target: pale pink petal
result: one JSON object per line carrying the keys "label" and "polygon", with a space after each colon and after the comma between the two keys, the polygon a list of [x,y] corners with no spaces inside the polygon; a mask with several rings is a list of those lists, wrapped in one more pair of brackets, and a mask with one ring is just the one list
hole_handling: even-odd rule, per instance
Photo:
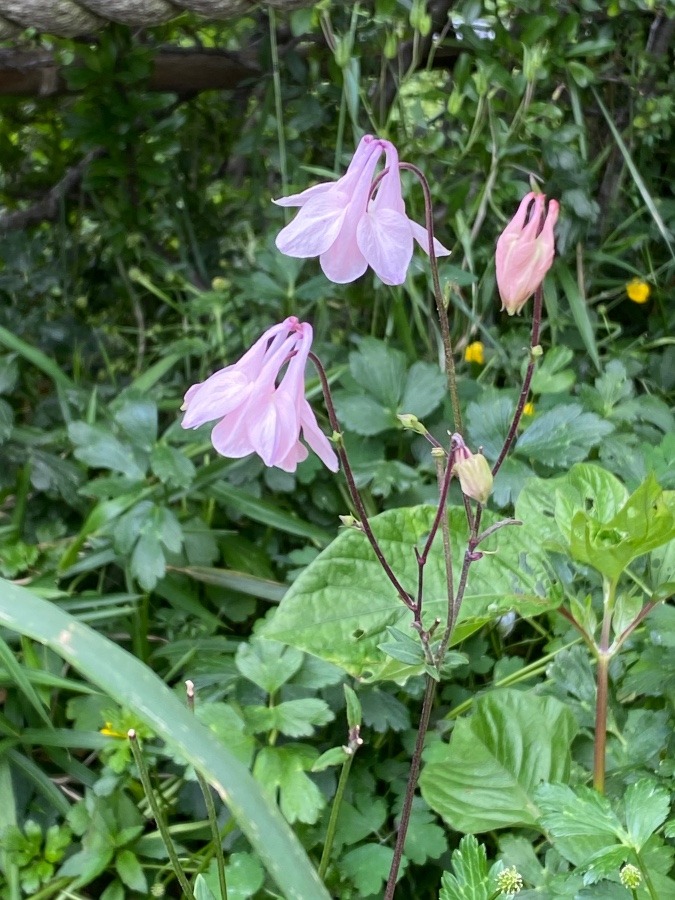
{"label": "pale pink petal", "polygon": [[279,468],[291,473],[296,471],[298,463],[303,462],[308,456],[308,449],[298,440],[286,456],[275,465]]}
{"label": "pale pink petal", "polygon": [[276,390],[269,402],[260,404],[250,403],[247,412],[246,429],[256,452],[267,466],[275,466],[286,457],[297,440],[300,428],[296,409],[292,398],[282,391]]}
{"label": "pale pink petal", "polygon": [[[424,251],[429,254],[429,238],[427,229],[419,224],[409,220],[411,230],[413,237]],[[436,257],[441,257],[450,255],[451,251],[444,247],[434,236],[434,249]]]}
{"label": "pale pink petal", "polygon": [[211,433],[211,440],[214,448],[220,455],[231,458],[241,458],[253,453],[255,449],[245,428],[246,404],[236,411],[222,419],[214,428]]}
{"label": "pale pink petal", "polygon": [[406,212],[403,198],[398,153],[394,145],[388,141],[383,141],[386,157],[385,165],[388,170],[378,186],[376,195],[370,206],[371,210],[383,209],[387,208],[403,214]]}
{"label": "pale pink petal", "polygon": [[330,281],[339,284],[350,283],[363,275],[367,268],[367,262],[361,253],[357,245],[355,229],[351,230],[343,229],[343,232],[330,248],[320,256],[320,262],[323,272]]}
{"label": "pale pink petal", "polygon": [[338,182],[333,181],[318,184],[311,187],[300,193],[277,199],[272,201],[275,204],[282,207],[302,207],[311,199],[327,192],[333,189]]}
{"label": "pale pink petal", "polygon": [[327,467],[330,471],[337,472],[339,467],[339,463],[338,458],[325,434],[319,428],[316,420],[315,415],[308,402],[305,400],[302,405],[300,416],[302,428],[302,434],[305,441]]}
{"label": "pale pink petal", "polygon": [[185,395],[184,407],[186,411],[182,423],[182,428],[195,428],[226,415],[244,402],[250,390],[250,382],[248,378],[233,367],[228,367],[212,375],[204,382],[191,388]]}
{"label": "pale pink petal", "polygon": [[325,193],[314,198],[301,208],[296,217],[278,235],[275,243],[280,252],[296,258],[307,258],[319,255],[329,249],[340,233],[347,211],[350,196],[334,190]]}
{"label": "pale pink petal", "polygon": [[403,214],[391,209],[370,210],[361,218],[357,230],[357,243],[366,261],[385,284],[396,285],[404,283],[413,252],[413,240],[408,218]]}

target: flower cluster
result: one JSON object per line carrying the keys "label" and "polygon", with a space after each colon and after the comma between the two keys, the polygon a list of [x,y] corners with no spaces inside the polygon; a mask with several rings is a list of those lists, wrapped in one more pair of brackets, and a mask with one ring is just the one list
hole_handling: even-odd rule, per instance
{"label": "flower cluster", "polygon": [[319,428],[314,414],[305,397],[305,368],[313,337],[312,327],[292,316],[267,330],[239,361],[220,370],[201,383],[193,386],[187,391],[182,408],[185,412],[182,424],[183,428],[194,428],[219,419],[212,431],[211,440],[216,451],[225,457],[238,458],[256,452],[267,466],[275,466],[292,473],[298,464],[308,456],[308,450],[300,440],[300,435],[331,471],[338,471],[338,459],[328,440]]}
{"label": "flower cluster", "polygon": [[[279,206],[300,207],[299,214],[277,235],[276,246],[285,255],[301,258],[318,257],[326,278],[336,283],[349,283],[363,275],[369,265],[385,284],[398,285],[404,283],[411,260],[414,240],[429,253],[428,230],[406,216],[401,184],[398,153],[391,142],[367,134],[361,140],[345,174],[337,181],[318,184],[300,193],[273,201]],[[383,152],[385,156],[386,170],[374,188],[374,173]],[[448,255],[449,251],[434,239],[435,256]]]}

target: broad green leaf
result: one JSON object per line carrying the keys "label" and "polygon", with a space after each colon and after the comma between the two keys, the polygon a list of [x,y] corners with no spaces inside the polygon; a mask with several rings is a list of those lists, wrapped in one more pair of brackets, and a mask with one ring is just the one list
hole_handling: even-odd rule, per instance
{"label": "broad green leaf", "polygon": [[452,872],[444,872],[442,879],[439,900],[488,900],[493,892],[489,890],[487,857],[484,845],[479,843],[473,835],[469,834],[464,836],[460,842],[459,846],[452,854]]}
{"label": "broad green leaf", "polygon": [[373,338],[364,338],[360,343],[358,350],[350,353],[349,360],[351,374],[355,381],[386,408],[393,412],[397,407],[406,373],[405,358],[402,353]]}
{"label": "broad green leaf", "polygon": [[114,419],[134,447],[149,452],[155,444],[157,437],[158,420],[157,405],[151,400],[144,398],[127,398],[115,412]]}
{"label": "broad green leaf", "polygon": [[284,701],[272,707],[250,706],[245,707],[245,715],[249,732],[256,733],[271,731],[277,731],[289,737],[307,737],[312,735],[317,727],[326,724],[334,719],[334,715],[325,701],[318,698],[306,698]]}
{"label": "broad green leaf", "polygon": [[482,446],[487,459],[496,460],[502,448],[510,426],[516,406],[515,399],[497,392],[486,392],[479,402],[473,402],[468,405],[467,414],[467,432],[471,446],[475,449]]}
{"label": "broad green leaf", "polygon": [[270,746],[264,747],[259,753],[255,761],[253,772],[256,779],[273,799],[278,796],[279,807],[289,823],[298,821],[308,824],[315,824],[326,802],[323,795],[313,780],[308,777],[306,772],[311,770],[319,754],[311,747],[298,744],[287,744],[282,747]]}
{"label": "broad green leaf", "polygon": [[135,854],[129,849],[123,849],[117,855],[115,859],[115,868],[120,879],[128,889],[146,894],[148,890],[147,880],[140,862]]}
{"label": "broad green leaf", "polygon": [[642,779],[628,786],[624,798],[624,809],[627,829],[634,849],[639,853],[645,843],[667,818],[670,808],[670,796],[667,790],[648,779]]}
{"label": "broad green leaf", "polygon": [[191,484],[196,472],[195,466],[190,459],[177,449],[161,442],[153,448],[150,459],[150,465],[153,473],[162,483],[171,487],[186,488]]}
{"label": "broad green leaf", "polygon": [[171,567],[172,571],[182,573],[195,580],[204,583],[218,586],[233,590],[276,603],[280,602],[288,589],[286,584],[255,576],[244,572],[201,566],[189,566],[187,567]]}
{"label": "broad green leaf", "polygon": [[402,396],[398,405],[401,412],[413,414],[422,419],[435,411],[445,396],[447,389],[447,382],[445,376],[437,366],[419,360],[413,364],[408,374]]}
{"label": "broad green leaf", "polygon": [[195,880],[194,889],[195,900],[222,900],[219,887],[217,887],[217,893],[214,894],[207,882],[204,876],[200,873]]}
{"label": "broad green leaf", "polygon": [[628,836],[623,828],[608,799],[591,788],[582,786],[574,790],[565,784],[542,784],[534,795],[541,812],[540,825],[552,835],[557,851],[575,865],[584,866],[595,854],[620,842],[626,843]]}
{"label": "broad green leaf", "polygon": [[303,654],[290,647],[285,646],[281,643],[260,638],[255,638],[250,641],[239,645],[235,659],[238,670],[243,676],[257,685],[268,694],[273,694],[299,670],[303,661]]}
{"label": "broad green leaf", "polygon": [[516,503],[516,517],[523,522],[523,530],[536,537],[537,541],[548,549],[568,552],[571,521],[578,510],[592,509],[599,518],[610,518],[617,513],[628,497],[628,492],[616,477],[601,467],[590,463],[574,465],[566,475],[556,478],[533,478],[527,481]]}
{"label": "broad green leaf", "polygon": [[444,828],[440,826],[431,812],[422,804],[414,806],[412,810],[404,847],[404,854],[409,860],[417,865],[424,865],[428,859],[439,859],[448,849]]}
{"label": "broad green leaf", "polygon": [[[257,894],[264,882],[264,871],[257,858],[250,853],[242,852],[237,852],[229,855],[227,859],[226,866],[227,900],[245,900]],[[215,898],[220,898],[218,877],[215,862],[213,860],[203,878]]]}
{"label": "broad green leaf", "polygon": [[[356,888],[358,896],[367,897],[379,894],[383,884],[387,879],[393,855],[392,849],[379,843],[367,843],[345,853],[341,860],[340,867],[345,876],[351,879]],[[406,859],[402,860],[401,873],[405,868]]]}
{"label": "broad green leaf", "polygon": [[375,435],[387,430],[396,428],[398,423],[393,413],[382,406],[379,401],[366,394],[355,394],[342,391],[335,394],[334,399],[335,408],[341,427],[356,434],[367,437]]}
{"label": "broad green leaf", "polygon": [[536,367],[531,384],[531,390],[535,395],[544,394],[560,393],[569,390],[575,382],[576,377],[574,371],[567,367],[573,358],[574,354],[571,348],[564,345],[553,347],[547,351]]}
{"label": "broad green leaf", "polygon": [[176,752],[201,771],[226,801],[230,811],[282,892],[296,900],[328,900],[328,895],[297,839],[275,807],[266,802],[247,769],[189,712],[178,698],[149,668],[121,648],[26,589],[2,580],[0,584],[0,625],[44,643],[121,705],[135,713]]}
{"label": "broad green leaf", "polygon": [[135,480],[144,479],[145,469],[141,467],[131,447],[121,442],[107,429],[102,426],[93,426],[80,421],[70,423],[68,430],[69,437],[75,445],[74,455],[79,460],[94,468],[102,468],[121,473]]}
{"label": "broad green leaf", "polygon": [[437,812],[456,830],[468,833],[481,832],[514,825],[535,826],[539,812],[534,796],[537,785],[542,782],[567,779],[570,766],[570,746],[577,729],[573,716],[565,706],[556,699],[512,690],[500,690],[480,698],[472,715],[457,722],[449,744],[439,743],[431,745],[425,755],[427,761],[420,780],[422,793],[429,806]]}
{"label": "broad green leaf", "polygon": [[[260,634],[292,645],[338,665],[356,677],[393,677],[389,663],[394,662],[398,678],[417,670],[387,658],[378,647],[388,639],[387,626],[393,626],[405,634],[410,632],[411,616],[383,572],[363,532],[350,529],[343,532],[298,576],[272,617],[261,627]],[[517,527],[503,528],[485,543],[484,550],[498,549],[498,554],[487,554],[472,566],[454,640],[455,644],[487,622],[515,608],[523,615],[535,615],[555,605],[547,593],[549,585],[538,546]],[[413,547],[420,547],[432,524],[435,512],[431,505],[390,510],[370,520],[384,554],[404,588],[414,594],[419,573]],[[447,592],[440,534],[434,543],[425,568],[424,621],[430,626],[435,617],[446,620]],[[449,511],[453,542],[453,567],[458,581],[468,534],[464,508]],[[498,519],[486,510],[482,523],[486,527]]]}
{"label": "broad green leaf", "polygon": [[614,430],[614,426],[594,413],[584,412],[582,407],[577,404],[559,405],[537,417],[518,438],[514,452],[529,459],[550,467],[565,467],[584,460],[592,449],[608,434]]}
{"label": "broad green leaf", "polygon": [[571,521],[570,546],[571,555],[578,561],[590,565],[608,578],[615,581],[632,560],[675,539],[675,492],[664,493],[651,474],[628,499],[623,507],[609,520],[599,518],[583,509],[575,513]]}

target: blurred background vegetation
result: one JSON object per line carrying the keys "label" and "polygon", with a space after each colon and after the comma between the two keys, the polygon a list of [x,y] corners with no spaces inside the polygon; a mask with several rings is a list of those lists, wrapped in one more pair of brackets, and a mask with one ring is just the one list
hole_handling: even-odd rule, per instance
{"label": "blurred background vegetation", "polygon": [[[500,314],[494,281],[494,241],[531,184],[561,201],[557,261],[545,287],[544,362],[537,374],[525,432],[496,484],[493,506],[508,513],[528,477],[558,475],[575,462],[597,460],[633,489],[652,470],[664,488],[675,488],[673,292],[675,264],[673,0],[517,0],[382,0],[322,3],[240,4],[234,17],[218,20],[186,13],[156,26],[132,28],[114,23],[66,38],[25,26],[2,43],[0,65],[0,571],[115,638],[174,685],[193,677],[204,702],[242,708],[262,701],[236,654],[294,578],[331,539],[349,503],[343,486],[310,457],[294,475],[266,469],[258,459],[222,460],[211,451],[207,432],[181,433],[178,413],[185,389],[235,357],[267,326],[291,313],[313,322],[359,479],[371,511],[435,500],[435,471],[421,440],[399,430],[396,412],[414,412],[441,436],[452,416],[437,383],[440,348],[426,260],[417,255],[405,286],[388,289],[369,274],[349,287],[327,284],[315,262],[283,258],[273,246],[285,214],[270,200],[340,173],[366,131],[389,138],[431,181],[438,238],[453,251],[440,273],[450,307],[468,439],[493,459],[511,415],[528,343],[528,321]],[[113,735],[135,723],[81,681],[50,687],[61,666],[51,652],[11,641],[2,652],[4,705],[0,726],[15,778],[3,847],[7,896],[54,896],[79,870],[57,871],[67,848],[80,844],[93,855],[92,821],[105,814],[118,849],[92,863],[78,897],[145,896],[153,881],[178,897],[156,841],[133,830],[143,821],[128,752]],[[342,862],[330,874],[337,897],[377,897],[381,858],[354,855],[375,834],[386,839],[400,803],[410,743],[410,706],[420,692],[411,684],[362,687],[361,696],[370,737],[351,778],[352,823],[341,832]],[[469,697],[511,666],[525,665],[563,644],[564,628],[552,620],[478,633],[466,645],[470,661],[442,697],[446,706]],[[327,713],[308,726],[314,745],[297,752],[297,772],[307,771],[319,750],[343,742],[341,671],[306,657],[288,676],[288,697],[321,697]],[[408,860],[408,896],[433,897],[449,839],[427,808],[420,806]],[[336,785],[322,772],[289,815],[309,852],[320,852],[326,803]],[[158,757],[176,823],[204,818],[191,782],[177,761]],[[228,848],[240,853],[244,896],[264,896],[262,871],[232,824]],[[204,834],[185,829],[197,866],[210,862]],[[407,200],[414,219],[423,218],[422,197],[410,181]],[[242,752],[249,763],[270,735],[250,736]]]}

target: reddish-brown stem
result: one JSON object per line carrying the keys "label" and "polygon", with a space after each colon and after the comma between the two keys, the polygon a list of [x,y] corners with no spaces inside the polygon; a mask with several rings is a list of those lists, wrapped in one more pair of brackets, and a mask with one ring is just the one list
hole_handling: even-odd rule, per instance
{"label": "reddish-brown stem", "polygon": [[399,168],[413,173],[419,181],[423,191],[425,207],[425,224],[429,239],[429,257],[435,301],[441,330],[441,334],[444,352],[446,375],[453,413],[455,431],[462,432],[462,421],[458,394],[452,341],[447,311],[440,283],[437,258],[435,253],[434,240],[433,211],[430,188],[427,179],[420,169],[411,163],[401,162]]}
{"label": "reddish-brown stem", "polygon": [[616,639],[613,647],[613,651],[618,650],[626,640],[645,618],[648,614],[660,601],[649,601],[638,614],[633,622],[628,625],[624,630]]}
{"label": "reddish-brown stem", "polygon": [[[427,562],[429,553],[432,545],[442,521],[442,518],[446,511],[447,496],[452,475],[452,465],[450,460],[440,481],[440,488],[439,501],[435,516],[430,530],[421,553],[416,553],[418,568],[418,599],[417,601],[418,609],[421,613],[424,568]],[[451,569],[451,560],[447,560],[447,564]]]}
{"label": "reddish-brown stem", "polygon": [[402,856],[404,847],[419,774],[424,743],[428,729],[437,683],[431,676],[426,676],[426,687],[416,741],[411,763],[403,804],[391,866],[384,896],[384,900],[393,900]]}
{"label": "reddish-brown stem", "polygon": [[530,348],[530,356],[514,416],[506,438],[497,460],[492,469],[493,476],[495,476],[501,467],[514,441],[527,399],[534,371],[536,360],[534,352],[539,343],[543,302],[543,286],[540,285],[534,293],[533,315]]}
{"label": "reddish-brown stem", "polygon": [[316,368],[321,382],[328,417],[331,427],[336,434],[340,435],[337,444],[337,451],[351,498],[359,518],[361,526],[382,568],[407,608],[414,612],[416,608],[415,602],[407,591],[401,585],[387,561],[371,528],[366,509],[358,490],[341,435],[340,425],[335,410],[328,380],[325,370],[320,360],[314,353],[310,351],[309,356]]}
{"label": "reddish-brown stem", "polygon": [[608,690],[608,677],[609,655],[600,651],[597,660],[596,683],[596,707],[594,753],[594,771],[593,786],[599,793],[604,793],[605,779],[605,766]]}

